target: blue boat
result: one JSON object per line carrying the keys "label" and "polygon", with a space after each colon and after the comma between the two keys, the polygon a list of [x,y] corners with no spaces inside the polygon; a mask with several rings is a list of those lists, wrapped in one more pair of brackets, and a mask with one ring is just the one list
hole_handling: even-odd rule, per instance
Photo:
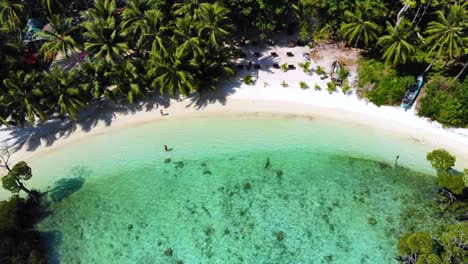
{"label": "blue boat", "polygon": [[417,97],[420,92],[421,89],[423,84],[423,77],[421,74],[419,77],[418,75],[416,82],[410,85],[407,90],[403,98],[401,107],[406,110],[410,109]]}

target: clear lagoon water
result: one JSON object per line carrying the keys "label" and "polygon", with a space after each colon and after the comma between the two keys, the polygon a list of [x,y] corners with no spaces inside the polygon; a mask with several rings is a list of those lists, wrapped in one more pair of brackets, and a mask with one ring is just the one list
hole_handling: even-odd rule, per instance
{"label": "clear lagoon water", "polygon": [[[34,175],[31,185],[49,191],[51,214],[38,224],[38,228],[49,235],[52,263],[372,263],[395,263],[396,242],[402,232],[416,228],[415,218],[430,226],[430,205],[435,181],[424,155],[432,149],[415,141],[363,126],[325,119],[287,116],[247,115],[211,117],[169,118],[80,140],[48,153],[30,162]],[[398,166],[394,167],[395,156],[400,155]],[[164,152],[164,143],[173,150]]]}

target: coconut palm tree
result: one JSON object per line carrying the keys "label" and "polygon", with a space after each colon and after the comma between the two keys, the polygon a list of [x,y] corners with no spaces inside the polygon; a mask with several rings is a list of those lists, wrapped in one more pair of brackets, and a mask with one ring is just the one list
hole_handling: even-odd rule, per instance
{"label": "coconut palm tree", "polygon": [[81,87],[79,85],[78,78],[79,78],[77,69],[66,72],[56,66],[52,70],[44,75],[43,86],[47,91],[47,96],[44,100],[44,104],[50,105],[52,110],[59,112],[61,116],[70,116],[74,120],[76,120],[76,115],[77,111],[85,106],[83,99]]}
{"label": "coconut palm tree", "polygon": [[436,58],[445,55],[449,60],[462,55],[468,46],[468,37],[467,32],[468,24],[467,15],[460,5],[452,5],[446,15],[443,11],[439,10],[435,12],[437,19],[434,21],[429,22],[428,26],[425,32],[426,36],[426,43],[431,46],[430,50],[431,52],[436,51]]}
{"label": "coconut palm tree", "polygon": [[377,39],[377,35],[380,31],[380,27],[375,23],[371,21],[364,19],[363,14],[361,10],[357,8],[354,12],[347,10],[345,11],[345,15],[348,19],[349,22],[342,24],[341,29],[344,36],[348,38],[349,43],[354,43],[354,48],[358,45],[360,40],[362,40],[365,47],[368,47],[369,42],[373,41]]}
{"label": "coconut palm tree", "polygon": [[42,3],[43,8],[45,8],[50,15],[60,13],[63,9],[64,6],[68,6],[68,5],[70,1],[66,0],[41,0],[41,5]]}
{"label": "coconut palm tree", "polygon": [[15,30],[19,28],[21,23],[21,17],[24,12],[24,6],[20,1],[16,1],[0,0],[0,19],[1,23],[3,23],[9,28],[13,30]]}
{"label": "coconut palm tree", "polygon": [[159,88],[161,94],[167,91],[172,97],[176,94],[186,95],[197,90],[197,81],[195,76],[199,74],[198,67],[190,54],[184,51],[184,47],[177,46],[177,42],[172,38],[168,43],[167,48],[167,52],[161,51],[152,52],[146,66],[148,77],[152,79],[151,86],[154,88]]}
{"label": "coconut palm tree", "polygon": [[134,65],[130,60],[126,60],[119,64],[113,65],[112,72],[112,80],[116,87],[112,92],[124,95],[128,102],[133,103],[136,98],[142,96],[144,93],[142,82],[143,83],[141,76],[136,65]]}
{"label": "coconut palm tree", "polygon": [[122,13],[123,23],[122,21],[122,26],[125,28],[132,28],[133,24],[140,20],[142,20],[146,11],[152,10],[156,10],[155,6],[156,7],[158,3],[158,1],[154,0],[133,0],[135,1],[130,1],[127,6]]}
{"label": "coconut palm tree", "polygon": [[44,42],[40,48],[40,52],[46,56],[44,57],[50,57],[55,58],[60,51],[66,58],[68,62],[69,59],[69,50],[78,60],[78,55],[76,49],[77,44],[74,38],[74,33],[77,31],[78,27],[74,26],[72,18],[63,18],[59,15],[53,15],[48,19],[51,27],[51,31],[43,31],[36,33],[43,38]]}
{"label": "coconut palm tree", "polygon": [[85,21],[83,24],[85,31],[82,35],[88,40],[85,44],[85,49],[93,58],[104,59],[108,62],[114,63],[122,60],[129,48],[127,43],[125,40],[125,34],[121,29],[115,17],[108,17],[106,18],[99,18]]}
{"label": "coconut palm tree", "polygon": [[186,1],[174,3],[172,7],[175,15],[180,17],[185,16],[193,15],[195,14],[195,10],[199,7],[202,1],[198,0],[188,0]]}
{"label": "coconut palm tree", "polygon": [[92,99],[97,100],[104,96],[114,101],[116,93],[112,90],[108,89],[111,84],[112,75],[112,71],[111,66],[107,63],[103,61],[97,61],[92,63],[88,62],[81,64],[80,86],[81,86],[85,93],[90,95]]}
{"label": "coconut palm tree", "polygon": [[140,14],[133,10],[128,8],[126,8],[123,13],[124,19],[122,23],[122,27],[124,28],[127,35],[132,36],[136,39],[136,47],[141,50],[150,50],[153,46],[157,49],[164,49],[164,42],[165,34],[168,28],[166,25],[165,17],[164,13],[159,10],[155,9],[151,9],[147,10]]}
{"label": "coconut palm tree", "polygon": [[382,58],[387,62],[389,62],[395,65],[400,63],[404,63],[409,60],[411,55],[415,52],[415,48],[411,42],[414,34],[414,29],[411,22],[403,18],[398,25],[392,26],[387,20],[386,24],[387,34],[379,38],[377,43],[383,47],[383,54]]}
{"label": "coconut palm tree", "polygon": [[223,40],[229,36],[234,29],[234,27],[229,17],[229,10],[221,6],[217,3],[212,4],[206,3],[202,3],[195,11],[196,15],[194,16],[199,20],[198,27],[198,35],[203,39],[209,39],[212,45],[216,47],[221,46]]}
{"label": "coconut palm tree", "polygon": [[122,30],[119,16],[117,18],[115,2],[114,0],[95,0],[95,7],[88,10],[87,19],[82,25],[86,31],[82,35],[88,40],[85,44],[85,49],[93,58],[104,59],[108,62],[115,62],[120,61],[129,49],[127,42],[125,40],[125,32]]}
{"label": "coconut palm tree", "polygon": [[94,7],[87,10],[86,18],[87,16],[88,20],[90,19],[102,19],[100,18],[106,19],[106,18],[115,16],[116,12],[116,7],[115,0],[95,0],[94,3]]}
{"label": "coconut palm tree", "polygon": [[2,92],[0,95],[0,106],[6,110],[7,115],[0,118],[0,121],[5,124],[12,125],[19,125],[23,126],[25,121],[34,122],[36,117],[38,117],[42,120],[45,120],[44,112],[40,100],[43,95],[41,88],[41,74],[37,72],[33,72],[27,73],[21,70],[16,71],[11,71],[9,75],[3,81],[3,87]]}
{"label": "coconut palm tree", "polygon": [[[18,57],[20,53],[22,50],[22,46],[18,39],[15,37],[16,33],[12,31],[12,30],[5,26],[4,27],[0,27],[0,61],[5,62],[10,60],[10,59]],[[3,68],[4,69],[6,69],[8,65],[3,65],[2,70],[1,68],[0,71],[1,73]]]}

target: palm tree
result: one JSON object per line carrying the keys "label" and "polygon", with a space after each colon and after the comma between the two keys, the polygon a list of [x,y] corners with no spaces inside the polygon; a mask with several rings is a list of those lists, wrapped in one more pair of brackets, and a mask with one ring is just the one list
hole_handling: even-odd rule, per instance
{"label": "palm tree", "polygon": [[71,70],[66,72],[55,66],[51,71],[45,74],[43,84],[46,89],[49,96],[44,99],[46,104],[50,105],[52,110],[57,110],[61,116],[69,115],[74,120],[76,120],[76,114],[79,109],[85,106],[82,95],[82,90],[78,83],[78,70]]}
{"label": "palm tree", "polygon": [[6,24],[4,25],[13,30],[15,30],[19,28],[21,23],[21,16],[24,10],[24,6],[21,2],[17,1],[0,0],[0,19],[1,23],[5,23]]}
{"label": "palm tree", "polygon": [[125,95],[125,98],[129,101],[127,102],[133,103],[135,98],[142,96],[144,92],[142,88],[142,83],[141,76],[137,68],[130,60],[126,60],[121,63],[113,66],[112,73],[112,78],[113,82],[116,86],[116,89],[112,90],[113,92]]}
{"label": "palm tree", "polygon": [[174,3],[172,7],[175,15],[180,17],[185,16],[193,15],[195,14],[195,10],[200,6],[201,2],[200,0],[189,0],[181,2],[177,3]]}
{"label": "palm tree", "polygon": [[78,28],[73,25],[73,18],[67,18],[63,19],[60,15],[53,15],[48,19],[51,26],[51,31],[42,31],[37,34],[40,36],[42,36],[45,42],[43,44],[40,49],[40,52],[44,54],[46,58],[47,57],[55,58],[58,52],[61,52],[66,58],[68,62],[69,59],[69,51],[71,51],[74,56],[78,58],[77,52],[75,48],[77,44],[74,38],[74,33]]}
{"label": "palm tree", "polygon": [[[5,62],[13,58],[18,57],[22,49],[22,46],[18,39],[14,36],[16,33],[12,31],[12,30],[5,26],[4,27],[0,27],[0,61]],[[6,69],[9,64],[7,62],[7,65],[3,65],[2,69]],[[1,69],[0,72],[2,71]]]}
{"label": "palm tree", "polygon": [[195,17],[199,20],[198,27],[198,35],[202,38],[208,38],[213,46],[217,47],[221,45],[223,40],[230,35],[234,28],[229,17],[229,10],[221,6],[217,3],[212,4],[206,3],[202,3],[199,7],[195,12],[196,13]]}
{"label": "palm tree", "polygon": [[87,10],[87,15],[85,16],[89,19],[102,19],[100,18],[106,19],[106,18],[115,16],[116,12],[116,9],[115,0],[94,0],[94,8],[91,8]]}
{"label": "palm tree", "polygon": [[463,54],[468,45],[468,37],[466,29],[468,26],[467,16],[466,14],[460,5],[453,5],[449,8],[447,17],[444,12],[440,10],[435,12],[437,20],[429,22],[428,27],[425,32],[428,36],[426,39],[427,44],[431,46],[430,52],[436,51],[436,57],[440,57],[442,55],[446,55],[449,59],[453,59],[453,57],[457,57]]}
{"label": "palm tree", "polygon": [[112,74],[111,75],[112,70],[109,64],[108,64],[103,61],[97,61],[92,63],[88,62],[81,64],[81,71],[80,79],[81,87],[85,93],[91,95],[92,99],[96,100],[100,99],[103,95],[115,101],[115,94],[114,90],[110,90],[107,88],[111,84]]}
{"label": "palm tree", "polygon": [[157,49],[164,49],[164,40],[165,32],[168,28],[166,24],[164,13],[156,9],[144,10],[141,14],[141,9],[132,2],[130,6],[124,10],[123,14],[124,20],[122,24],[126,34],[130,36],[134,36],[137,48],[149,50],[153,47]]}
{"label": "palm tree", "polygon": [[40,88],[41,74],[36,72],[27,73],[21,70],[17,71],[11,71],[7,78],[3,80],[3,92],[0,96],[0,105],[6,110],[7,116],[0,117],[0,121],[5,124],[19,125],[23,126],[26,120],[32,124],[37,116],[42,120],[45,120],[44,110],[38,98],[44,96]]}
{"label": "palm tree", "polygon": [[68,6],[68,0],[41,0],[41,3],[43,7],[47,9],[47,12],[51,15],[55,13],[59,13],[63,10],[63,6]]}
{"label": "palm tree", "polygon": [[82,24],[86,30],[83,35],[88,40],[85,44],[85,49],[93,58],[104,59],[108,62],[116,62],[121,60],[128,50],[128,45],[125,39],[125,35],[120,28],[115,17],[109,17],[107,18],[100,18],[86,21]]}
{"label": "palm tree", "polygon": [[158,4],[156,0],[133,0],[135,1],[130,1],[127,6],[122,13],[123,23],[122,21],[122,26],[125,28],[132,28],[134,23],[138,21],[143,19],[145,12],[151,10],[158,10],[155,8]]}
{"label": "palm tree", "polygon": [[345,37],[347,37],[350,43],[354,42],[354,47],[356,48],[361,38],[366,48],[371,40],[372,41],[377,40],[377,35],[380,30],[380,27],[372,21],[366,20],[364,19],[363,14],[360,9],[356,8],[355,13],[348,10],[345,11],[345,15],[348,19],[349,23],[342,24],[341,29]]}
{"label": "palm tree", "polygon": [[197,90],[197,82],[195,76],[199,74],[198,68],[192,56],[183,50],[184,48],[180,46],[177,46],[177,42],[172,38],[168,43],[167,48],[167,52],[161,51],[152,52],[146,65],[148,77],[152,80],[151,86],[154,88],[160,87],[159,88],[161,94],[167,91],[172,97],[176,94],[186,95]]}
{"label": "palm tree", "polygon": [[116,15],[115,0],[95,0],[95,7],[88,10],[87,19],[82,25],[85,29],[83,36],[88,40],[85,44],[85,49],[93,58],[104,59],[108,62],[113,62],[120,61],[129,49],[126,41],[125,40],[125,33],[121,30],[120,20]]}
{"label": "palm tree", "polygon": [[398,26],[392,26],[388,21],[386,22],[387,34],[379,38],[378,43],[380,45],[383,47],[383,54],[382,58],[387,62],[389,62],[395,65],[400,63],[404,63],[409,60],[410,56],[415,52],[414,46],[410,43],[413,37],[414,29],[411,23],[407,20],[403,18]]}

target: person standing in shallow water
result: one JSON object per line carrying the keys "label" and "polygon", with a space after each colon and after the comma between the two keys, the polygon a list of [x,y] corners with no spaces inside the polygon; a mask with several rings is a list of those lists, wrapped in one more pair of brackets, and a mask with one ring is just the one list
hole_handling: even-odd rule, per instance
{"label": "person standing in shallow water", "polygon": [[265,169],[268,169],[270,165],[270,160],[268,156],[267,159],[265,166]]}
{"label": "person standing in shallow water", "polygon": [[167,145],[164,145],[164,149],[167,153],[168,149]]}

